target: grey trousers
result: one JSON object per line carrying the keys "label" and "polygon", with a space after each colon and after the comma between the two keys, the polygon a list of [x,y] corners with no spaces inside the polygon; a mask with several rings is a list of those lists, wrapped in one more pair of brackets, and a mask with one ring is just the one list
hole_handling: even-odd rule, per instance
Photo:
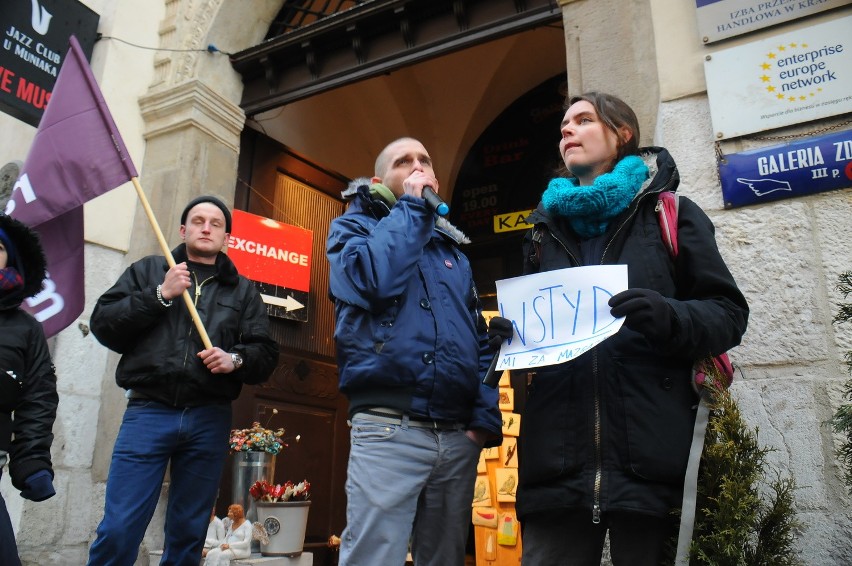
{"label": "grey trousers", "polygon": [[460,566],[464,564],[465,548],[471,517],[471,503],[480,447],[465,435],[463,430],[437,430],[370,421],[369,416],[355,415],[352,420],[351,445],[346,486],[347,499],[347,525],[341,537],[339,566],[403,566],[410,544],[415,566]]}

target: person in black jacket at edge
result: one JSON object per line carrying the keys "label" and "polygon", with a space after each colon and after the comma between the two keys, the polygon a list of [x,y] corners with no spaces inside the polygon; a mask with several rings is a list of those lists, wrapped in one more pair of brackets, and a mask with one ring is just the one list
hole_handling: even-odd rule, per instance
{"label": "person in black jacket at edge", "polygon": [[[253,283],[239,274],[230,259],[222,251],[231,229],[231,213],[219,198],[201,195],[190,202],[182,212],[180,234],[185,243],[172,250],[176,265],[169,268],[164,256],[152,255],[133,263],[112,287],[99,298],[91,318],[91,331],[103,345],[122,355],[116,371],[116,383],[127,390],[128,403],[115,444],[106,487],[104,516],[90,551],[89,565],[133,565],[147,526],[155,510],[167,465],[171,475],[165,522],[165,544],[161,565],[199,566],[211,509],[215,503],[221,472],[226,458],[231,424],[231,402],[239,396],[243,384],[266,382],[278,362],[278,344],[269,336],[267,311]],[[188,289],[214,347],[205,350],[181,294]]]}
{"label": "person in black jacket at edge", "polygon": [[[655,208],[660,191],[676,191],[680,180],[676,165],[666,149],[658,147],[639,148],[639,123],[632,109],[618,97],[594,91],[569,99],[561,126],[559,149],[565,167],[549,184],[536,210],[526,220],[533,226],[524,239],[524,274],[588,265],[627,264],[629,288],[609,299],[612,316],[626,318],[619,332],[577,358],[566,363],[538,368],[530,383],[519,436],[519,480],[516,507],[522,526],[524,566],[599,565],[607,532],[614,565],[654,566],[674,558],[667,555],[679,527],[676,511],[680,506],[698,399],[693,387],[693,361],[726,351],[739,344],[746,329],[749,309],[716,245],[713,224],[697,204],[680,196],[678,231],[679,254],[675,262],[664,245]],[[512,335],[512,321],[500,317],[492,319],[489,332],[495,345]]]}
{"label": "person in black jacket at edge", "polygon": [[[46,260],[36,233],[21,222],[0,213],[0,475],[7,460],[13,486],[19,490],[24,498],[37,502],[45,500],[55,495],[50,449],[54,438],[52,432],[58,401],[55,372],[41,324],[21,308],[22,301],[39,293],[46,275]],[[7,566],[20,566],[13,530],[4,500],[0,495],[0,564]]]}

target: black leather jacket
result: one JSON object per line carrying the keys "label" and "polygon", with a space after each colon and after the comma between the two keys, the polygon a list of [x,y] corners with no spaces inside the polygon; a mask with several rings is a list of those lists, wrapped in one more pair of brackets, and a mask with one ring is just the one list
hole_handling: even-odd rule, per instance
{"label": "black leather jacket", "polygon": [[[226,351],[240,353],[245,361],[241,368],[229,374],[212,374],[196,355],[204,348],[183,300],[178,296],[170,307],[163,306],[156,297],[156,286],[162,283],[168,264],[163,256],[148,256],[132,264],[112,287],[100,297],[91,317],[91,331],[102,344],[122,355],[116,371],[116,384],[144,396],[175,407],[196,406],[230,402],[238,397],[243,383],[254,384],[266,381],[277,364],[279,345],[269,336],[266,309],[257,290],[249,280],[239,275],[231,260],[221,252],[216,259],[216,276],[202,284],[196,307],[213,345]],[[172,252],[177,264],[186,260],[186,251],[183,243]]]}
{"label": "black leather jacket", "polygon": [[[626,211],[611,222],[601,242],[602,264],[627,264],[629,288],[648,288],[662,293],[675,312],[674,332],[666,344],[654,347],[642,335],[625,327],[590,351],[567,363],[539,368],[531,383],[520,429],[517,507],[520,518],[536,512],[557,509],[588,510],[590,520],[595,509],[601,512],[616,510],[666,516],[681,505],[682,488],[698,400],[692,388],[692,361],[723,352],[739,344],[747,324],[748,306],[717,249],[712,222],[696,204],[681,196],[678,227],[679,255],[675,264],[662,243],[655,207],[659,191],[677,189],[679,177],[673,160],[663,148],[647,148],[645,158],[652,168],[653,179],[634,199]],[[553,270],[581,265],[580,238],[540,207],[527,220],[537,226],[525,239],[526,272]],[[532,243],[532,232],[542,236],[538,253]]]}

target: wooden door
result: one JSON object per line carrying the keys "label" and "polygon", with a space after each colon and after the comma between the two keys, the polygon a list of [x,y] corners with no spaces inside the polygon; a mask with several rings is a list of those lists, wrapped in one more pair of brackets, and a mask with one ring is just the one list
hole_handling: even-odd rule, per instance
{"label": "wooden door", "polygon": [[[325,255],[325,245],[330,221],[344,211],[340,193],[349,181],[342,176],[313,165],[307,157],[298,155],[259,133],[247,130],[243,136],[235,201],[238,209],[313,231],[307,321],[270,317],[271,331],[281,348],[278,366],[268,382],[257,386],[247,386],[234,404],[233,428],[246,428],[255,420],[271,428],[284,427],[287,446],[276,458],[275,482],[308,480],[312,486],[311,506],[308,520],[305,550],[313,553],[315,566],[330,566],[337,563],[337,551],[326,546],[330,535],[340,535],[345,525],[346,502],[344,489],[349,449],[348,402],[339,392],[333,336],[334,324],[333,305],[328,297],[328,265]],[[221,480],[217,511],[221,516],[231,500],[232,465],[228,462]]]}
{"label": "wooden door", "polygon": [[[328,548],[327,542],[330,535],[340,535],[345,524],[345,511],[346,503],[344,489],[349,446],[349,429],[346,422],[348,401],[337,391],[337,370],[333,365],[305,360],[285,353],[275,373],[268,383],[256,386],[245,387],[243,393],[234,405],[234,426],[249,426],[255,419],[270,428],[285,428],[284,439],[288,445],[276,458],[274,482],[282,483],[288,480],[296,482],[306,479],[311,483],[311,506],[308,517],[305,551],[314,553],[314,565],[319,566],[330,566],[337,563],[336,550]],[[229,461],[223,474],[217,508],[217,512],[221,517],[231,499],[232,468]]]}

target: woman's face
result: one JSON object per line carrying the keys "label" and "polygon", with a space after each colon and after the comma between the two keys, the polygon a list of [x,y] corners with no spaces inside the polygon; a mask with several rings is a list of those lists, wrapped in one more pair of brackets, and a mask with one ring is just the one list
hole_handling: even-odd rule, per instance
{"label": "woman's face", "polygon": [[4,244],[0,241],[0,269],[7,267],[8,258],[8,254]]}
{"label": "woman's face", "polygon": [[244,518],[244,513],[242,507],[237,505],[229,505],[227,516],[233,521],[238,521]]}
{"label": "woman's face", "polygon": [[559,146],[560,153],[568,170],[577,177],[581,185],[590,185],[597,176],[610,170],[616,157],[618,148],[618,137],[600,119],[593,105],[589,101],[582,100],[571,105],[565,114],[560,128],[562,136]]}

